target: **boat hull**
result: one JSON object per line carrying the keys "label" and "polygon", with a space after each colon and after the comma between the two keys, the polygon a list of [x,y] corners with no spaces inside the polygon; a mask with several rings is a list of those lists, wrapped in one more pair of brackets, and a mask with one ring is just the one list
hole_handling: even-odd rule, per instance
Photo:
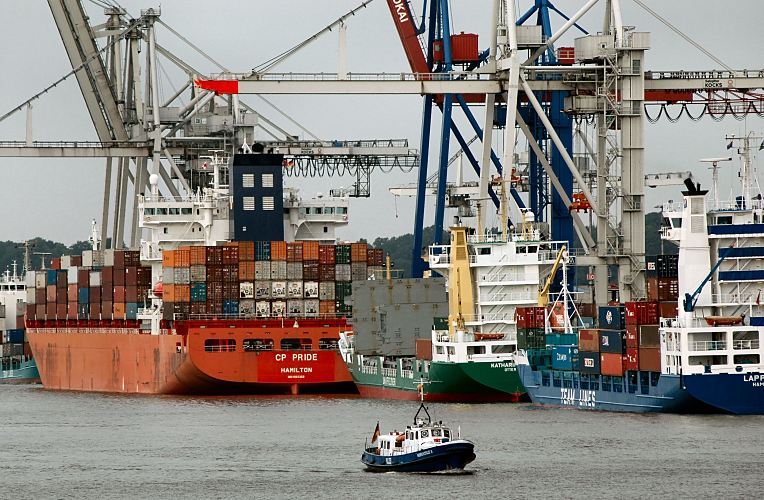
{"label": "boat hull", "polygon": [[36,383],[40,383],[40,376],[34,359],[21,362],[19,367],[17,368],[5,370],[0,370],[0,383],[5,384],[15,384]]}
{"label": "boat hull", "polygon": [[[253,335],[252,328],[210,328],[189,328],[186,335],[162,335],[101,331],[80,332],[69,329],[65,332],[29,328],[28,335],[44,387],[49,389],[125,393],[164,394],[285,394],[316,393],[356,393],[349,373],[338,351],[333,349],[315,351],[293,350],[264,350],[246,351],[242,349],[245,339]],[[207,340],[221,337],[231,341],[231,350],[210,350]],[[337,332],[319,332],[323,337],[336,338]],[[273,329],[272,336],[296,334]]]}
{"label": "boat hull", "polygon": [[393,472],[426,473],[461,470],[475,459],[474,444],[465,440],[460,440],[443,444],[417,452],[393,456],[383,456],[375,454],[373,448],[366,449],[362,456],[362,461],[369,471],[378,472]]}
{"label": "boat hull", "polygon": [[419,361],[419,369],[414,368],[405,377],[399,369],[393,374],[384,374],[367,370],[355,363],[352,364],[351,373],[362,397],[381,399],[419,400],[419,385],[423,385],[425,401],[448,402],[470,402],[477,403],[500,402],[517,402],[523,400],[525,393],[514,364],[503,362],[461,363],[429,362],[429,368],[425,370],[423,361]]}
{"label": "boat hull", "polygon": [[705,374],[685,375],[682,380],[686,390],[692,397],[723,412],[745,415],[764,414],[764,374],[756,373],[738,373],[734,374]]}
{"label": "boat hull", "polygon": [[565,372],[565,378],[558,372],[560,384],[556,384],[554,378],[549,370],[550,377],[545,381],[542,371],[534,370],[527,364],[517,364],[518,372],[532,402],[537,404],[576,409],[639,413],[663,412],[690,413],[714,411],[709,406],[698,400],[682,387],[681,376],[661,374],[654,386],[652,382],[646,387],[640,384],[631,385],[627,382],[619,384],[603,383],[603,378],[598,376],[596,386],[589,378],[583,383],[579,372]]}

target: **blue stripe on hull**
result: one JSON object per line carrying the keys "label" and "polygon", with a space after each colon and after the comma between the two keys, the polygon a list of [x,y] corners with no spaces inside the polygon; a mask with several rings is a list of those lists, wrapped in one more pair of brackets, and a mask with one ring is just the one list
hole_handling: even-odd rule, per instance
{"label": "blue stripe on hull", "polygon": [[764,414],[764,374],[756,373],[747,373],[743,374],[700,374],[684,376],[683,380],[686,390],[695,398],[709,405],[724,411],[735,414]]}
{"label": "blue stripe on hull", "polygon": [[680,376],[662,374],[657,384],[649,388],[648,394],[643,394],[639,391],[633,393],[626,391],[622,392],[601,390],[601,384],[597,389],[576,387],[559,387],[542,385],[541,372],[533,370],[529,365],[518,365],[518,371],[529,395],[534,403],[579,409],[638,413],[661,412],[682,412],[705,411],[690,395],[680,387]]}
{"label": "blue stripe on hull", "polygon": [[383,456],[374,454],[370,449],[363,453],[362,460],[369,470],[377,472],[436,472],[452,470],[460,470],[475,459],[474,446],[471,442],[461,442],[438,446],[417,452],[394,456]]}

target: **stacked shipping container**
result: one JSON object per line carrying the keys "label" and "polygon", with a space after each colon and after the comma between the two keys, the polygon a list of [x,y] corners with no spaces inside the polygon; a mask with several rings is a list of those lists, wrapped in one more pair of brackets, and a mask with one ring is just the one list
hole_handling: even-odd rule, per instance
{"label": "stacked shipping container", "polygon": [[151,285],[151,267],[141,267],[139,251],[123,250],[87,250],[80,256],[66,256],[54,260],[53,264],[57,269],[30,272],[27,284],[27,298],[26,315],[29,320],[135,320],[139,304],[144,304],[150,293]]}
{"label": "stacked shipping container", "polygon": [[552,364],[551,352],[547,348],[545,334],[545,309],[542,307],[535,307],[517,307],[515,313],[515,319],[517,330],[517,341],[518,349],[522,349],[526,350],[530,363],[537,366],[550,368]]}
{"label": "stacked shipping container", "polygon": [[678,255],[660,255],[652,257],[647,257],[647,263],[646,276],[648,300],[658,302],[658,311],[659,317],[672,318],[677,317],[678,289]]}

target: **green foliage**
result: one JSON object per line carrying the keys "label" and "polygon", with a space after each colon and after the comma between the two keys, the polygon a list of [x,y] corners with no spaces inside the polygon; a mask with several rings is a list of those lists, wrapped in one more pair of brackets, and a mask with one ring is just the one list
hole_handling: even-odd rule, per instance
{"label": "green foliage", "polygon": [[[379,237],[373,241],[372,246],[384,249],[386,255],[389,255],[394,265],[394,269],[403,270],[403,277],[411,277],[411,272],[412,260],[413,234],[410,233],[399,236],[395,236],[387,238]],[[430,226],[424,230],[423,237],[423,248],[421,253],[426,254],[426,249],[433,242],[435,231],[434,226]],[[441,241],[445,243],[449,241],[448,234],[444,232]]]}
{"label": "green foliage", "polygon": [[[79,255],[84,250],[91,248],[90,242],[80,241],[68,247],[64,244],[40,238],[35,238],[29,241],[30,247],[32,269],[41,269],[41,256],[35,253],[47,253],[51,255],[45,255],[46,268],[50,266],[50,259],[64,255]],[[17,261],[19,274],[22,271],[24,262],[24,244],[10,241],[2,241],[0,244],[0,273],[11,268],[13,261]]]}
{"label": "green foliage", "polygon": [[645,215],[645,241],[646,255],[674,254],[678,254],[678,248],[673,242],[667,241],[662,241],[660,237],[660,229],[663,215],[659,212],[652,212]]}

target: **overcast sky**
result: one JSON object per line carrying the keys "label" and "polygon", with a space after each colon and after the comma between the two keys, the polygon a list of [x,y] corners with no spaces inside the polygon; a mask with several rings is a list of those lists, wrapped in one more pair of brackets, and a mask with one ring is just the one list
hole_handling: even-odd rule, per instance
{"label": "overcast sky", "polygon": [[[279,2],[255,0],[216,2],[193,0],[167,0],[162,3],[162,19],[234,71],[246,71],[309,36],[362,2],[358,0],[292,0]],[[0,194],[5,214],[0,221],[0,240],[18,240],[39,236],[68,243],[88,238],[90,218],[100,219],[103,190],[104,160],[60,159],[5,159],[0,159]],[[46,1],[1,0],[0,43],[4,74],[0,79],[0,115],[72,70]],[[415,96],[270,96],[271,101],[322,139],[408,138],[412,147],[419,148],[422,98]],[[666,2],[646,0],[647,4],[735,69],[763,69],[764,9],[760,0]],[[674,124],[664,120],[656,124],[646,124],[646,173],[693,170],[705,185],[710,185],[710,175],[697,159],[726,155],[724,134],[741,134],[748,130],[764,132],[764,118],[752,117],[741,122],[729,117],[719,123],[706,118],[696,124],[685,118]],[[376,0],[350,20],[347,32],[349,71],[408,71],[408,65],[384,0]],[[347,239],[393,235],[413,230],[413,199],[391,197],[388,186],[415,182],[416,173],[373,174],[371,199],[353,200],[351,207],[351,226],[340,234]],[[71,78],[34,103],[34,132],[36,140],[94,140],[96,136],[76,82]],[[630,0],[622,0],[624,23],[652,33],[651,48],[647,53],[645,67],[654,70],[705,70],[721,68]],[[337,67],[337,35],[331,32],[285,63],[278,71],[335,72]],[[452,0],[452,30],[480,33],[482,46],[486,46],[491,0]],[[217,69],[160,26],[157,40],[202,70],[212,72]],[[0,124],[0,140],[22,140],[25,133],[25,114],[20,113]],[[352,180],[331,178],[299,183],[309,194],[351,184]],[[170,79],[163,77],[161,94],[168,98],[182,81],[167,60],[161,65]],[[304,135],[254,96],[244,99],[283,127]],[[581,22],[591,33],[602,29],[602,7],[598,4]],[[648,192],[648,209],[669,198],[678,198],[678,189]],[[157,6],[146,1],[122,0],[122,4],[136,17],[141,9]],[[554,4],[571,16],[583,1],[559,0]],[[85,1],[93,25],[104,21],[101,8]],[[438,145],[440,113],[433,113],[433,144]],[[722,193],[728,192],[732,174],[723,176]],[[557,45],[572,45],[573,31]],[[427,217],[431,222],[434,199],[430,199]],[[564,22],[553,13],[553,29]],[[522,11],[532,3],[528,0],[518,2]],[[465,123],[459,111],[454,112],[458,123]],[[452,152],[457,149],[452,138]]]}

